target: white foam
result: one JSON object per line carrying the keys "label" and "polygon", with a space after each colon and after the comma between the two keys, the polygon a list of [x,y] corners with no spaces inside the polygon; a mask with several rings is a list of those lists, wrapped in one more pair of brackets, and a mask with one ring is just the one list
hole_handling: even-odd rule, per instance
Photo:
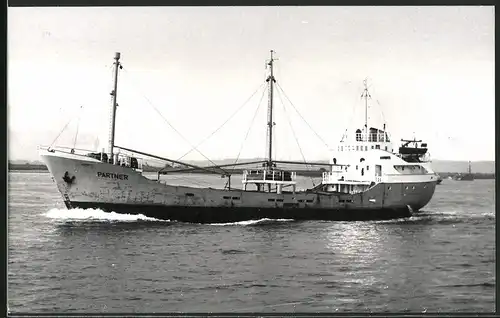
{"label": "white foam", "polygon": [[237,222],[225,223],[212,223],[208,225],[223,226],[231,226],[238,225],[245,226],[274,222],[287,222],[294,221],[294,219],[276,219],[262,218],[264,219],[254,220],[250,220]]}
{"label": "white foam", "polygon": [[136,215],[128,214],[122,214],[114,212],[106,212],[99,209],[82,209],[78,208],[74,209],[60,209],[54,208],[43,214],[45,216],[49,218],[67,221],[85,221],[124,222],[147,221],[165,221],[158,219],[154,218],[145,216],[141,214]]}

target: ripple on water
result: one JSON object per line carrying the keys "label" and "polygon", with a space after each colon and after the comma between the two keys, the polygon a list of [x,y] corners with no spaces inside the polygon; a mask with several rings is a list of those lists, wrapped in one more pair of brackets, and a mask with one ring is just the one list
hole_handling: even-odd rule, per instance
{"label": "ripple on water", "polygon": [[[144,216],[130,216],[96,210],[67,210],[63,208],[57,190],[47,174],[31,174],[27,176],[9,176],[9,227],[8,278],[9,307],[11,311],[60,312],[205,312],[212,311],[235,312],[404,312],[469,311],[473,308],[479,311],[493,311],[495,300],[495,235],[494,192],[494,182],[476,181],[466,186],[459,184],[438,188],[433,199],[424,211],[408,219],[370,222],[300,222],[289,220],[259,220],[225,224],[197,225],[151,219]],[[471,196],[475,200],[465,200],[463,196]]]}

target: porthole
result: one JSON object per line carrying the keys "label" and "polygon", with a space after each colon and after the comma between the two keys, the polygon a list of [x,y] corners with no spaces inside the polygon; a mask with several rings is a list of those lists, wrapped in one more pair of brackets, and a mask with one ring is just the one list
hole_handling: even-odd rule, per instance
{"label": "porthole", "polygon": [[389,185],[388,190],[391,190],[393,188],[390,186]]}
{"label": "porthole", "polygon": [[404,188],[407,190],[410,188],[407,186]]}

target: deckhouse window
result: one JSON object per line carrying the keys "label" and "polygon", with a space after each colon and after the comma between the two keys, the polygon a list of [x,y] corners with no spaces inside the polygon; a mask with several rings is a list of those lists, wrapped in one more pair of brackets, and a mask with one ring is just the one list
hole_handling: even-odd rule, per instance
{"label": "deckhouse window", "polygon": [[361,131],[362,130],[358,129],[356,131],[356,141],[360,141],[362,140]]}
{"label": "deckhouse window", "polygon": [[380,145],[376,145],[375,147],[376,149],[380,149]]}
{"label": "deckhouse window", "polygon": [[365,146],[365,151],[368,151],[368,146]]}

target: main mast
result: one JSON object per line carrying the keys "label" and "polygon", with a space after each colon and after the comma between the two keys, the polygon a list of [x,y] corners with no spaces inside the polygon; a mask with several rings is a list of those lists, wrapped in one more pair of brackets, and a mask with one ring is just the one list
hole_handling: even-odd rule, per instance
{"label": "main mast", "polygon": [[274,58],[273,56],[274,52],[272,49],[270,52],[271,57],[268,63],[270,70],[270,75],[267,77],[266,82],[269,82],[269,90],[268,99],[269,97],[268,106],[268,138],[267,142],[268,146],[268,158],[267,165],[268,169],[272,169],[272,129],[274,124],[273,121],[273,86],[276,81],[273,74],[273,66]]}
{"label": "main mast", "polygon": [[118,73],[118,69],[122,67],[119,61],[120,57],[120,53],[116,52],[114,57],[115,61],[114,64],[115,68],[114,79],[114,89],[110,94],[112,95],[112,99],[111,120],[109,138],[109,148],[110,158],[114,164],[115,163],[113,150],[114,146],[115,132],[115,122],[117,103],[117,93]]}

